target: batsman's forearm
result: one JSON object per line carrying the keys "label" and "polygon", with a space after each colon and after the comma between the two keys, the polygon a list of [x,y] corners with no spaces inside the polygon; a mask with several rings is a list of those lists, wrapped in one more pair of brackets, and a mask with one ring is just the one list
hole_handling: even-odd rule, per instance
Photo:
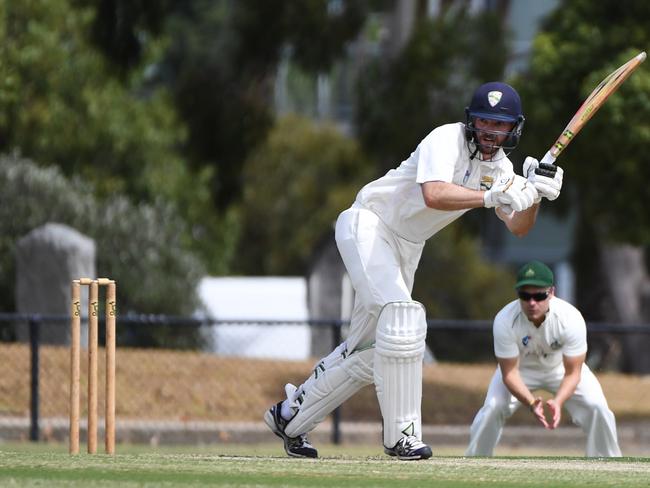
{"label": "batsman's forearm", "polygon": [[469,189],[452,183],[437,181],[423,183],[421,186],[424,200],[427,207],[438,210],[444,210],[448,211],[480,208],[484,206],[483,191]]}
{"label": "batsman's forearm", "polygon": [[531,207],[521,212],[513,212],[512,216],[508,219],[504,219],[505,224],[511,233],[518,237],[524,237],[535,224],[539,208],[539,204],[533,204]]}

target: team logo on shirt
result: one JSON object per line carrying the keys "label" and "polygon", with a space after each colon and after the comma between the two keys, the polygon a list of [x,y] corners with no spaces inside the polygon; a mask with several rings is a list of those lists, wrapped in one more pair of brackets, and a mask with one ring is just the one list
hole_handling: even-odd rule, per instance
{"label": "team logo on shirt", "polygon": [[502,97],[502,92],[498,91],[492,91],[487,94],[488,101],[491,107],[493,107],[497,105],[500,101]]}
{"label": "team logo on shirt", "polygon": [[531,338],[532,337],[528,335],[522,338],[522,343],[524,347],[527,347],[529,342]]}
{"label": "team logo on shirt", "polygon": [[550,348],[554,350],[558,350],[562,348],[562,344],[557,341],[559,340],[555,340],[551,343]]}
{"label": "team logo on shirt", "polygon": [[480,189],[485,191],[490,190],[494,182],[494,178],[491,176],[485,175],[481,177],[480,184]]}

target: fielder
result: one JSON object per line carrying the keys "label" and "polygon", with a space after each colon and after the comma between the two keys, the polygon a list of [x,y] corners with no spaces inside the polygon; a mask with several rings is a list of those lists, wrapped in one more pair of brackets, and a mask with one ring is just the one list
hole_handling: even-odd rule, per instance
{"label": "fielder", "polygon": [[[526,405],[545,428],[554,429],[560,425],[562,406],[568,410],[574,422],[587,434],[586,455],[590,457],[621,457],[614,415],[610,410],[600,384],[585,362],[587,347],[585,322],[580,312],[570,304],[554,296],[554,279],[552,271],[541,262],[533,261],[524,265],[518,272],[516,287],[519,299],[508,304],[496,315],[493,326],[494,346],[498,367],[491,381],[484,404],[477,414],[471,427],[469,445],[465,454],[469,456],[492,456],[505,422],[522,404]],[[545,402],[531,392],[542,389],[556,395]],[[551,418],[549,423],[546,418],[544,406],[548,407]]]}
{"label": "fielder", "polygon": [[538,162],[531,157],[527,161],[528,178],[516,175],[506,153],[517,145],[523,129],[524,119],[519,95],[510,85],[493,81],[476,89],[466,113],[466,122],[443,125],[433,130],[400,166],[362,188],[353,205],[338,216],[335,232],[336,242],[355,291],[355,301],[348,338],[333,351],[317,363],[310,377],[299,387],[289,384],[285,388],[286,398],[270,408],[263,417],[270,429],[283,440],[287,455],[316,458],[318,453],[305,436],[333,410],[364,386],[374,383],[383,421],[383,443],[385,453],[403,460],[425,459],[433,455],[430,447],[421,441],[422,363],[427,326],[424,307],[410,298],[414,276],[425,241],[469,210],[481,207],[495,208],[496,213],[514,235],[524,236],[534,224],[541,196],[552,200],[558,197],[562,182],[562,170],[541,177],[533,171]]}

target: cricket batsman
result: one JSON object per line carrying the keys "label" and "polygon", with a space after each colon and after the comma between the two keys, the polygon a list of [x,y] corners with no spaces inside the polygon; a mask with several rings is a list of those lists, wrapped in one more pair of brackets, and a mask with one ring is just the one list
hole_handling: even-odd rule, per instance
{"label": "cricket batsman", "polygon": [[552,201],[558,197],[562,184],[562,171],[559,167],[543,176],[535,174],[536,160],[527,158],[526,177],[516,175],[507,154],[519,143],[525,121],[519,94],[510,86],[501,82],[490,82],[479,87],[473,95],[463,123],[450,123],[436,128],[424,138],[410,156],[397,167],[361,189],[351,207],[341,213],[336,222],[335,240],[355,291],[355,300],[348,338],[316,364],[312,374],[299,387],[289,384],[285,386],[285,399],[272,406],[263,417],[271,430],[283,440],[288,456],[316,458],[317,450],[307,441],[307,434],[331,412],[364,386],[374,383],[383,421],[383,452],[402,460],[416,460],[430,458],[433,450],[422,441],[421,421],[422,365],[427,327],[425,310],[411,295],[414,277],[425,241],[469,210],[482,207],[493,208],[511,233],[524,236],[534,224],[542,196]]}

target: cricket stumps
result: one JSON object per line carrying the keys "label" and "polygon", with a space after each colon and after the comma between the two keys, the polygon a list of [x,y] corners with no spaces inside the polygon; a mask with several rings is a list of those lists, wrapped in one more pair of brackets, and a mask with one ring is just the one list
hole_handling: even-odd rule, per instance
{"label": "cricket stumps", "polygon": [[106,287],[105,308],[105,321],[106,329],[105,344],[106,366],[105,403],[105,452],[113,455],[115,451],[115,349],[116,317],[117,313],[116,302],[116,281],[106,278],[91,279],[87,277],[71,281],[71,294],[70,401],[70,423],[69,450],[70,454],[79,454],[79,447],[81,344],[81,286],[89,286],[88,309],[88,404],[87,443],[88,453],[93,454],[97,453],[98,377],[97,361],[98,357],[99,287]]}

